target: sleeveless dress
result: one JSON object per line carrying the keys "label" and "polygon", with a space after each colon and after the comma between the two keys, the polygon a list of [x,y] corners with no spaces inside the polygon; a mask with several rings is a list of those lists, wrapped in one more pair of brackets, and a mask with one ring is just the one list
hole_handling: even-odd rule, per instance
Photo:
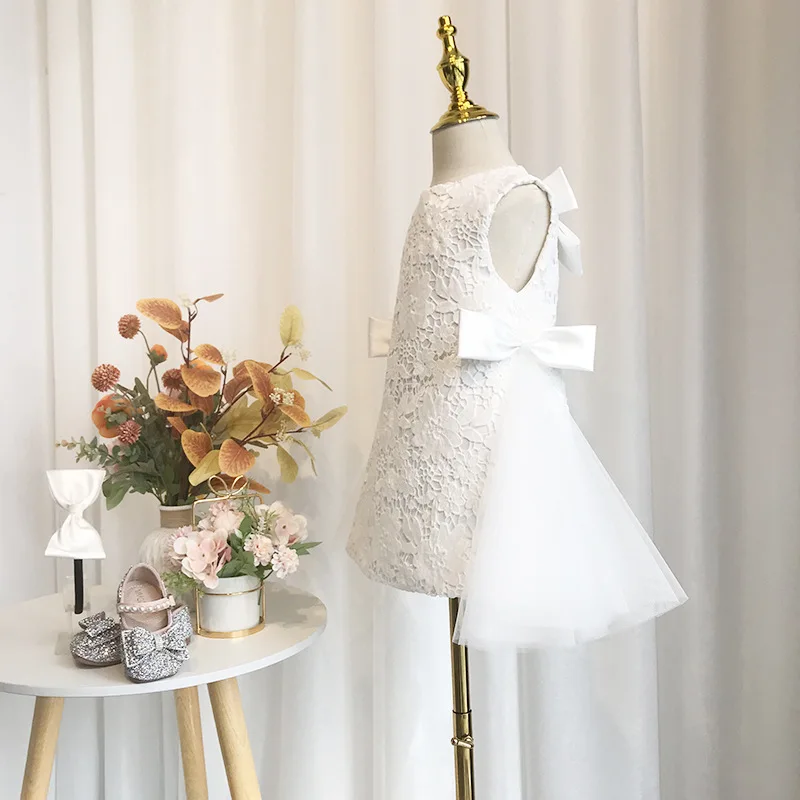
{"label": "sleeveless dress", "polygon": [[[523,648],[578,643],[650,619],[682,603],[687,597],[574,422],[569,410],[561,370],[593,368],[594,326],[555,327],[560,264],[581,274],[579,240],[559,217],[578,205],[561,169],[542,182],[518,166],[493,170],[425,189],[411,220],[403,254],[393,322],[370,321],[370,352],[388,357],[382,408],[347,549],[367,577],[403,590],[462,599],[455,641],[474,646],[512,645]],[[550,206],[549,228],[530,281],[515,292],[494,270],[489,247],[489,228],[496,206],[505,195],[522,184],[536,184],[546,193]]]}

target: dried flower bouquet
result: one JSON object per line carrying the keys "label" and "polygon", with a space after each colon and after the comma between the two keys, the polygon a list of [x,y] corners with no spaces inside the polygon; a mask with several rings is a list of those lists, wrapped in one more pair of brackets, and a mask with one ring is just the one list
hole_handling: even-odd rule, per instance
{"label": "dried flower bouquet", "polygon": [[[234,364],[235,358],[209,343],[193,344],[195,321],[203,304],[219,300],[221,293],[177,303],[162,297],[137,301],[137,311],[179,341],[180,364],[161,370],[169,358],[162,344],[150,346],[137,315],[127,313],[118,322],[118,332],[124,339],[142,338],[150,365],[145,380],[135,378],[131,387],[120,383],[120,370],[112,364],[100,364],[91,375],[92,386],[103,394],[90,415],[99,435],[91,439],[63,440],[57,444],[75,452],[76,461],[85,460],[107,470],[103,488],[109,510],[118,505],[129,492],[155,495],[163,506],[183,506],[208,493],[208,480],[217,475],[228,484],[254,468],[259,451],[275,451],[282,481],[294,482],[300,468],[289,448],[300,448],[308,457],[316,473],[313,456],[304,435],[317,436],[337,423],[346,413],[346,407],[335,408],[314,420],[309,415],[303,395],[295,388],[294,381],[317,381],[330,390],[326,383],[295,363],[310,356],[302,343],[304,323],[297,307],[286,307],[279,322],[283,348],[274,364],[248,359]],[[250,479],[250,487],[263,493],[269,490]]]}

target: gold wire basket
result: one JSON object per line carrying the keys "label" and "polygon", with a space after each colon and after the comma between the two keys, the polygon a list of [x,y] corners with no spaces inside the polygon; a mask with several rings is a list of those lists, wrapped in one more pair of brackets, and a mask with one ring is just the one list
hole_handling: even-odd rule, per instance
{"label": "gold wire basket", "polygon": [[[263,579],[257,587],[237,592],[205,592],[195,586],[196,620],[197,634],[206,638],[227,639],[240,638],[257,633],[265,628],[266,608],[266,593]],[[255,592],[260,592],[258,600],[260,612],[259,621],[252,627],[230,631],[215,631],[206,629],[203,624],[202,600],[204,596],[224,598],[247,595]],[[230,487],[220,476],[213,476],[209,481],[209,487],[213,495],[193,502],[192,515],[193,528],[197,525],[200,518],[198,511],[220,500],[255,501],[264,502],[261,493],[249,490],[248,481],[243,477],[235,479]],[[218,483],[215,487],[215,479]]]}

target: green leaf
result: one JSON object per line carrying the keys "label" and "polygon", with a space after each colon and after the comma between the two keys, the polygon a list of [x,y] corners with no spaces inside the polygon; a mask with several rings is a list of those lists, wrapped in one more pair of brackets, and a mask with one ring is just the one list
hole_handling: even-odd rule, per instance
{"label": "green leaf", "polygon": [[280,334],[283,345],[287,346],[300,343],[302,339],[304,329],[304,325],[301,313],[296,306],[290,304],[283,312],[280,319]]}
{"label": "green leaf", "polygon": [[290,549],[294,549],[299,555],[306,555],[311,550],[319,546],[322,542],[309,542],[300,542],[293,545],[290,545]]}
{"label": "green leaf", "polygon": [[293,389],[292,376],[287,372],[276,372],[271,374],[271,381],[274,387],[287,391],[291,391]]}
{"label": "green leaf", "polygon": [[309,458],[314,475],[317,476],[317,472],[315,460],[314,456],[311,450],[305,442],[297,438],[292,436],[288,436],[287,439],[293,443],[303,448],[306,452]]}
{"label": "green leaf", "polygon": [[113,485],[108,494],[106,494],[106,505],[108,510],[111,510],[120,504],[123,499],[128,492],[130,486],[126,483],[121,482]]}
{"label": "green leaf", "polygon": [[212,450],[204,457],[196,469],[189,475],[189,481],[192,486],[196,486],[207,480],[214,475],[218,474],[220,470],[219,462],[220,450]]}
{"label": "green leaf", "polygon": [[286,483],[292,483],[296,479],[299,469],[296,461],[287,450],[277,444],[277,458],[281,473],[281,480]]}
{"label": "green leaf", "polygon": [[347,412],[347,406],[341,406],[330,411],[322,417],[314,422],[311,427],[312,431],[317,434],[334,426]]}
{"label": "green leaf", "polygon": [[243,396],[231,409],[222,421],[222,425],[215,429],[215,433],[225,432],[228,437],[240,439],[248,435],[260,421],[263,404],[258,400],[248,405],[247,398]]}
{"label": "green leaf", "polygon": [[307,370],[300,368],[295,368],[290,371],[301,380],[315,380],[319,382],[328,389],[332,391],[331,387],[323,380]]}

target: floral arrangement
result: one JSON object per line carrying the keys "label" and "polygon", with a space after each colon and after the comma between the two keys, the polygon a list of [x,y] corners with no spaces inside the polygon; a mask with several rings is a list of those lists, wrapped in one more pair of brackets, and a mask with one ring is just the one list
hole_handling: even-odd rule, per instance
{"label": "floral arrangement", "polygon": [[[141,336],[150,366],[144,380],[135,377],[131,386],[121,384],[120,370],[112,364],[100,364],[91,375],[92,386],[103,394],[90,415],[99,435],[91,439],[63,440],[57,445],[75,451],[76,461],[85,460],[106,470],[103,492],[110,510],[130,492],[154,495],[165,506],[183,506],[208,493],[208,481],[216,475],[228,485],[237,477],[246,475],[254,466],[261,450],[275,451],[282,481],[294,482],[300,468],[289,447],[302,449],[316,475],[313,454],[303,435],[317,436],[337,423],[346,413],[346,407],[336,408],[312,421],[303,398],[293,381],[318,381],[330,391],[330,386],[294,362],[310,357],[302,342],[304,326],[300,311],[292,305],[285,309],[280,319],[280,335],[283,348],[274,364],[253,360],[238,361],[209,343],[195,344],[195,321],[203,304],[215,302],[224,295],[217,294],[194,299],[184,298],[181,306],[169,299],[155,298],[138,300],[136,310],[178,341],[178,364],[160,371],[168,360],[167,348],[159,344],[150,345],[137,315],[127,313],[117,322],[120,337],[130,340]],[[250,488],[262,492],[270,491],[250,479]]]}
{"label": "floral arrangement", "polygon": [[271,576],[282,579],[297,570],[300,556],[308,554],[320,542],[307,542],[307,519],[295,513],[280,501],[268,505],[245,499],[238,504],[230,499],[221,499],[210,504],[208,512],[195,527],[187,526],[177,529],[171,540],[167,560],[172,567],[163,574],[165,582],[173,593],[181,594],[195,587],[213,589],[217,587],[220,578],[247,576],[253,576],[263,581]]}

